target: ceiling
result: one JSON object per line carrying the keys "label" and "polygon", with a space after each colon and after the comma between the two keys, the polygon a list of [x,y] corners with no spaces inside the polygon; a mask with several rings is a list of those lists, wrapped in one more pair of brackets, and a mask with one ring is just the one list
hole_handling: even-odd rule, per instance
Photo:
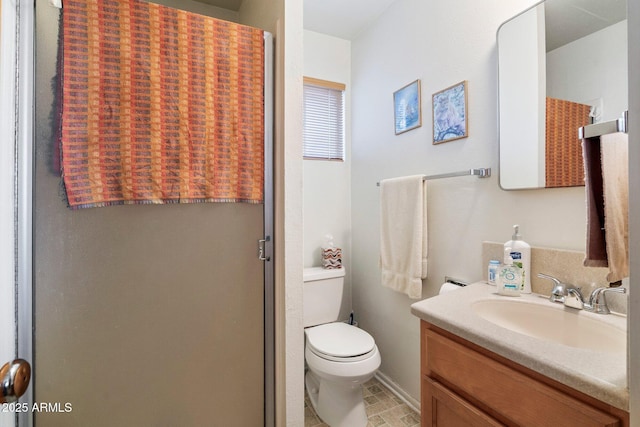
{"label": "ceiling", "polygon": [[348,40],[352,40],[359,35],[362,31],[379,17],[395,0],[304,0],[304,29],[317,32]]}
{"label": "ceiling", "polygon": [[546,0],[545,6],[546,42],[548,51],[552,50],[616,23],[626,19],[626,0]]}

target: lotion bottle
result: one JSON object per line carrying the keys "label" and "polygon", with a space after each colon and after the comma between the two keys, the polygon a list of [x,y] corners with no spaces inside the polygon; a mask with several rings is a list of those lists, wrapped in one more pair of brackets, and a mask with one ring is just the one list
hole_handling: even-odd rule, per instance
{"label": "lotion bottle", "polygon": [[497,260],[490,260],[488,267],[488,284],[491,285],[496,285],[496,277],[500,266],[500,262]]}
{"label": "lotion bottle", "polygon": [[531,248],[529,244],[522,240],[522,237],[519,233],[519,225],[513,225],[514,231],[511,241],[507,241],[504,245],[505,250],[510,247],[510,255],[513,260],[513,264],[517,266],[521,269],[522,283],[521,282],[520,292],[530,294],[531,292],[531,279],[530,275],[531,267]]}
{"label": "lotion bottle", "polygon": [[520,296],[520,290],[522,282],[522,277],[520,268],[514,264],[513,260],[510,254],[513,249],[509,247],[506,247],[504,253],[504,264],[499,267],[497,276],[496,277],[497,293],[501,295],[510,296]]}

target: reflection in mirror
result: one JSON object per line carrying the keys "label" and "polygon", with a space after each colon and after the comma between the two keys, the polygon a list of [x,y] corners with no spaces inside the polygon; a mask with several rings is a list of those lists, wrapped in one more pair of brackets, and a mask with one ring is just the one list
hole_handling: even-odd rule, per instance
{"label": "reflection in mirror", "polygon": [[627,108],[627,28],[625,0],[546,0],[504,23],[498,30],[500,186],[505,190],[535,188],[562,187],[584,185],[583,163],[578,128],[587,124],[618,119]]}

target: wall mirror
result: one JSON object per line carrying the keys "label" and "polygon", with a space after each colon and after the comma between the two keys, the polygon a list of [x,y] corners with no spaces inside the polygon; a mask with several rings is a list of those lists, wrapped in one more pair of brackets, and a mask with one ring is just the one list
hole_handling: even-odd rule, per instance
{"label": "wall mirror", "polygon": [[502,24],[497,32],[499,85],[499,181],[501,188],[507,190],[577,186],[585,184],[578,128],[587,124],[618,119],[628,107],[626,0],[545,0]]}

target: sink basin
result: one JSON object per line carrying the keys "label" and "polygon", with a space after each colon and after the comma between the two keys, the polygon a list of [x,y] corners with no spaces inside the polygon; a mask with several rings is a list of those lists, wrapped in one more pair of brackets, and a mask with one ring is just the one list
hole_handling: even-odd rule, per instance
{"label": "sink basin", "polygon": [[557,307],[517,300],[490,299],[477,301],[472,304],[472,311],[482,318],[503,328],[532,337],[572,347],[591,350],[614,353],[622,353],[626,352],[627,339],[625,330],[599,320],[594,319],[589,313],[574,310],[563,306]]}

